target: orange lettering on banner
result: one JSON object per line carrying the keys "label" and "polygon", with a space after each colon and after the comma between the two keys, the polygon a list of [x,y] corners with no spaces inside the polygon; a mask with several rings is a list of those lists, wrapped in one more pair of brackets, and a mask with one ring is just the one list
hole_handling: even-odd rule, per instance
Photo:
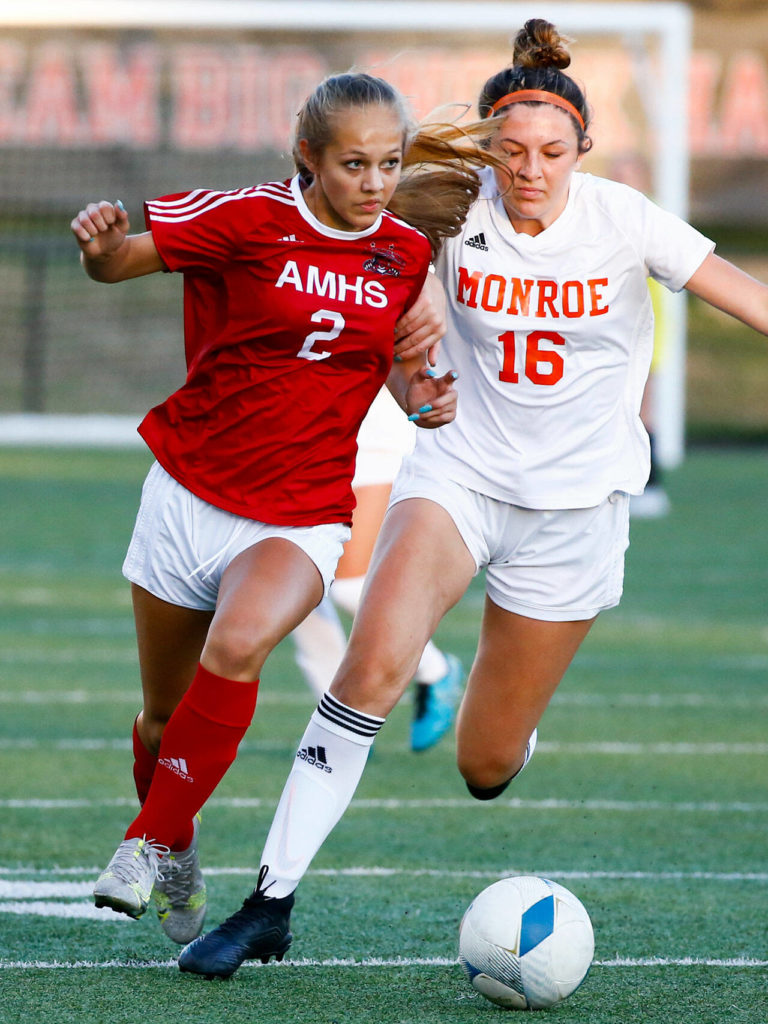
{"label": "orange lettering on banner", "polygon": [[209,149],[227,145],[244,151],[264,149],[288,150],[292,141],[291,135],[296,115],[305,99],[328,71],[325,61],[314,51],[298,48],[273,51],[254,46],[227,47],[191,45],[174,49],[171,70],[175,90],[170,133],[176,145],[183,149]]}
{"label": "orange lettering on banner", "polygon": [[82,51],[82,74],[86,86],[89,139],[91,143],[121,143],[140,148],[156,144],[161,136],[159,120],[158,81],[159,56],[156,47],[149,45],[136,47],[125,54],[113,44],[88,44]]}
{"label": "orange lettering on banner", "polygon": [[29,85],[24,116],[24,141],[34,145],[69,146],[84,140],[78,110],[75,78],[69,49],[61,44],[50,43],[43,46],[34,54],[29,76]]}
{"label": "orange lettering on banner", "polygon": [[227,145],[231,140],[230,115],[229,66],[225,51],[222,47],[191,45],[173,48],[171,59],[171,80],[174,91],[174,115],[170,133],[174,143],[183,149],[211,149]]}
{"label": "orange lettering on banner", "polygon": [[[261,95],[260,100],[265,106],[268,145],[282,151],[289,151],[292,144],[297,114],[308,96],[312,93],[318,82],[329,73],[328,66],[318,53],[304,48],[287,48],[271,54],[267,67],[266,89]],[[262,147],[265,142],[261,140]]]}
{"label": "orange lettering on banner", "polygon": [[764,59],[755,52],[743,51],[734,57],[729,63],[723,90],[719,136],[721,143],[723,155],[740,156],[744,155],[763,156],[768,153],[768,76]]}
{"label": "orange lettering on banner", "polygon": [[460,65],[464,56],[457,52],[455,62],[447,60],[446,49],[408,49],[394,56],[389,51],[368,51],[363,53],[357,63],[360,68],[385,78],[407,98],[417,118],[424,118],[437,108],[453,102],[472,102],[475,94],[457,94],[451,87],[453,65]]}
{"label": "orange lettering on banner", "polygon": [[634,126],[639,123],[638,114],[628,109],[629,101],[635,87],[630,54],[620,51],[608,52],[603,48],[585,48],[574,54],[574,63],[568,73],[584,84],[588,102],[593,102],[597,112],[588,133],[597,141],[601,155],[631,151],[642,145],[642,133]]}
{"label": "orange lettering on banner", "polygon": [[689,142],[692,152],[707,154],[717,150],[719,144],[714,112],[716,88],[722,68],[722,60],[715,52],[703,51],[692,55],[690,67],[689,111]]}
{"label": "orange lettering on banner", "polygon": [[0,142],[18,142],[22,137],[23,126],[16,114],[15,95],[22,77],[24,66],[24,50],[19,43],[9,40],[0,40]]}
{"label": "orange lettering on banner", "polygon": [[[121,145],[146,149],[168,139],[179,149],[289,150],[296,113],[308,94],[329,70],[326,54],[310,46],[198,43],[164,44],[159,40],[138,44],[112,35],[96,40],[75,35],[66,37],[0,38],[0,143],[68,148]],[[715,51],[697,51],[692,55],[690,86],[690,147],[693,158],[715,154],[730,160],[768,155],[768,66],[764,53],[746,49],[733,54],[726,67]],[[431,46],[400,51],[362,50],[354,62],[395,83],[408,97],[420,118],[434,112],[444,120],[459,120],[466,103],[469,118],[475,117],[477,95],[489,74],[505,63],[509,54],[497,48],[481,50]],[[640,149],[647,152],[646,114],[638,90],[654,87],[633,71],[631,54],[592,46],[575,53],[572,71],[594,103],[595,155],[598,160]],[[560,315],[577,316],[579,298],[575,290],[564,297]],[[507,280],[504,303],[515,308],[527,300],[523,291],[517,296]],[[642,74],[653,77],[653,55],[647,68]],[[493,303],[502,295],[488,294],[486,301]],[[588,307],[591,300],[585,289],[583,299]],[[166,88],[172,103],[164,103]]]}

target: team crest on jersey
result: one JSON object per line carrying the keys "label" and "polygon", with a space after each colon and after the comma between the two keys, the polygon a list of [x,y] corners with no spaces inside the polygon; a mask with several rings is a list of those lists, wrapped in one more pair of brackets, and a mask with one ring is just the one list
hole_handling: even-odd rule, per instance
{"label": "team crest on jersey", "polygon": [[393,243],[386,249],[378,248],[375,242],[371,242],[370,247],[373,254],[363,263],[363,269],[387,276],[400,276],[400,270],[406,265],[405,260],[395,253]]}

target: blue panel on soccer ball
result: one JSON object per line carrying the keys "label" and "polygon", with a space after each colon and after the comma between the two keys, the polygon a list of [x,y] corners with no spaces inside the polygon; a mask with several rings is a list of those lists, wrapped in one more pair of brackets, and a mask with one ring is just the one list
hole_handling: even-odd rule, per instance
{"label": "blue panel on soccer ball", "polygon": [[468,976],[470,980],[480,973],[482,973],[480,969],[471,964],[465,957],[460,957],[462,965]]}
{"label": "blue panel on soccer ball", "polygon": [[523,956],[552,934],[554,925],[554,896],[550,895],[537,902],[525,911],[522,917],[519,956]]}

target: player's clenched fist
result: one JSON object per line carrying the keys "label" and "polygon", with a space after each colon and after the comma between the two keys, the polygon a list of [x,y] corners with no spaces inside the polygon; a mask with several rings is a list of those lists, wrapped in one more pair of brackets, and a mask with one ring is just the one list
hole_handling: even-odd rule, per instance
{"label": "player's clenched fist", "polygon": [[71,222],[71,229],[84,253],[90,258],[112,254],[123,244],[130,228],[128,215],[121,201],[114,203],[103,201],[96,203],[89,203],[85,209],[80,211]]}
{"label": "player's clenched fist", "polygon": [[122,202],[118,199],[114,204],[108,201],[90,203],[73,218],[70,226],[80,248],[83,267],[89,275],[96,280],[111,283],[160,271],[165,269],[150,231],[135,235],[129,234],[130,226],[128,214]]}

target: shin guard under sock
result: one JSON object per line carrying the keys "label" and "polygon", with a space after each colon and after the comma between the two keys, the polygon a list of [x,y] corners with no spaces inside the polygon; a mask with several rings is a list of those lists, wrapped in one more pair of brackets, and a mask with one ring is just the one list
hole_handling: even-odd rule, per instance
{"label": "shin guard under sock", "polygon": [[284,897],[295,889],[317,851],[349,805],[368,759],[370,748],[385,719],[359,712],[345,705],[329,694],[325,694],[314,712],[302,739],[269,832],[261,863],[267,867],[266,884],[270,885],[269,896]]}
{"label": "shin guard under sock", "polygon": [[229,680],[211,673],[200,665],[192,684],[169,721],[164,731],[153,779],[141,811],[126,833],[125,839],[145,836],[174,849],[186,849],[192,840],[194,815],[200,810],[236,757],[237,748],[253,717],[259,681],[246,683]]}

